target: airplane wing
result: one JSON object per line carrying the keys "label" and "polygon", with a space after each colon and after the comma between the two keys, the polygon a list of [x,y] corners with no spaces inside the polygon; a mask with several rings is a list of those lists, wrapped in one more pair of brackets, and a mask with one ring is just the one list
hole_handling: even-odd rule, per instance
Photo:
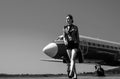
{"label": "airplane wing", "polygon": [[[58,62],[63,63],[65,62],[61,59],[42,59],[39,61],[43,61],[52,62]],[[79,62],[78,58],[77,60],[75,60],[76,63],[80,63]]]}
{"label": "airplane wing", "polygon": [[63,60],[57,59],[41,59],[41,61],[45,61],[52,62],[63,62]]}

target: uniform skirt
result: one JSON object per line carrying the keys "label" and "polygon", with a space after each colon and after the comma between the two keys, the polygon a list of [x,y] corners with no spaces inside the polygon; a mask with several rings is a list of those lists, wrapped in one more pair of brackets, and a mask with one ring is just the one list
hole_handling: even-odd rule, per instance
{"label": "uniform skirt", "polygon": [[73,49],[77,48],[78,49],[79,48],[79,44],[78,43],[74,43],[74,41],[69,41],[67,45],[66,44],[66,49]]}

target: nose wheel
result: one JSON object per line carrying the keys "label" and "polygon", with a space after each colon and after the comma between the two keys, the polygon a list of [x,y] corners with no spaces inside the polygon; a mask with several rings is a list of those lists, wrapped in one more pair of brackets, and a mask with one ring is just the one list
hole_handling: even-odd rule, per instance
{"label": "nose wheel", "polygon": [[97,64],[95,67],[95,71],[98,77],[99,76],[105,76],[105,74],[104,69],[100,66],[102,65]]}

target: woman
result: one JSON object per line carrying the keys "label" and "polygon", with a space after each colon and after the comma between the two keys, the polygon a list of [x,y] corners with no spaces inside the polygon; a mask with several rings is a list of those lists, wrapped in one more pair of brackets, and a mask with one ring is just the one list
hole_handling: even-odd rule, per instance
{"label": "woman", "polygon": [[70,78],[74,77],[74,79],[77,79],[77,75],[75,65],[75,60],[77,53],[77,51],[79,47],[79,36],[78,27],[72,23],[74,22],[73,19],[72,15],[68,14],[70,15],[67,15],[66,20],[67,25],[65,26],[64,27],[63,31],[64,41],[65,47],[66,45],[66,50],[68,54],[70,61],[69,65],[70,63],[70,71],[69,76]]}

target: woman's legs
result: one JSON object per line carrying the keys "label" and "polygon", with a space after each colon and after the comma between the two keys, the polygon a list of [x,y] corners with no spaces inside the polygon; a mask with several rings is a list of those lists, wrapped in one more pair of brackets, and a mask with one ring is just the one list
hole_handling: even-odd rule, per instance
{"label": "woman's legs", "polygon": [[70,68],[71,59],[71,54],[72,50],[68,49],[67,48],[67,52],[70,62],[68,63],[67,63]]}
{"label": "woman's legs", "polygon": [[67,48],[67,53],[70,60],[71,58],[71,54],[72,50],[68,49]]}
{"label": "woman's legs", "polygon": [[73,70],[74,74],[74,78],[77,78],[76,66],[74,64],[74,69]]}
{"label": "woman's legs", "polygon": [[71,51],[73,50],[67,49],[67,52],[70,62],[67,63],[68,68],[67,69],[68,74],[69,76],[70,69],[71,57]]}
{"label": "woman's legs", "polygon": [[72,75],[73,73],[71,72],[74,72],[74,77],[75,75],[77,78],[75,65],[75,60],[77,53],[77,49],[72,49],[71,53],[71,57],[70,62],[71,60],[70,67],[70,71],[71,69],[70,75]]}

